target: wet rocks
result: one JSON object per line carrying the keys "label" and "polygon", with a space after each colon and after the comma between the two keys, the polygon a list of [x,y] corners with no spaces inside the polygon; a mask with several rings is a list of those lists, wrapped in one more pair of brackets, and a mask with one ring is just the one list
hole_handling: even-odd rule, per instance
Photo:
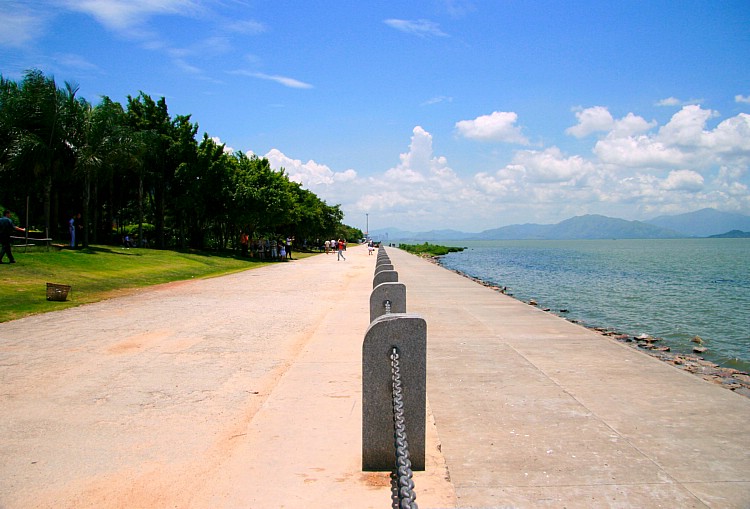
{"label": "wet rocks", "polygon": [[[697,355],[671,353],[669,347],[655,345],[660,339],[646,335],[632,336],[622,334],[618,335],[607,334],[622,342],[630,343],[649,354],[656,357],[677,367],[746,397],[750,397],[750,374],[733,368],[722,367]],[[702,346],[693,348],[693,352],[699,350],[704,353],[707,349]]]}

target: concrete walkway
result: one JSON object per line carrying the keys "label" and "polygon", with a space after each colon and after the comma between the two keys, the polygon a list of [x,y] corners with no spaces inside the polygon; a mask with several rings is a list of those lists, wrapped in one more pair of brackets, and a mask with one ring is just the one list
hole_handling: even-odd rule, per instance
{"label": "concrete walkway", "polygon": [[[334,255],[322,255],[218,278],[159,286],[109,301],[0,324],[0,508],[390,508],[389,474],[361,472],[361,345],[369,320],[369,302],[375,258],[356,246],[339,262]],[[750,401],[604,337],[533,308],[396,249],[387,250],[407,290],[407,311],[422,314],[428,325],[428,392],[427,471],[414,474],[420,508],[479,507],[750,507]]]}
{"label": "concrete walkway", "polygon": [[710,383],[627,346],[480,285],[468,279],[396,249],[387,251],[407,290],[407,311],[421,314],[428,322],[428,398],[435,420],[443,452],[460,507],[579,508],[750,508],[750,399]]}

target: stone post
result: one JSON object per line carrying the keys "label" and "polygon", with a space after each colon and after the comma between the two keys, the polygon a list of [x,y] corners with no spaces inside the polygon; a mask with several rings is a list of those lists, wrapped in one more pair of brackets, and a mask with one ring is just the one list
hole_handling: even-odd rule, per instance
{"label": "stone post", "polygon": [[403,283],[393,282],[386,282],[380,284],[373,289],[370,298],[370,323],[380,316],[386,314],[386,308],[385,304],[387,300],[390,305],[390,313],[406,313],[406,287]]}
{"label": "stone post", "polygon": [[373,280],[373,289],[380,284],[387,282],[398,282],[398,275],[397,271],[393,270],[383,270],[376,273]]}
{"label": "stone post", "polygon": [[395,465],[395,445],[392,400],[391,350],[395,346],[399,351],[407,439],[412,467],[415,471],[425,469],[426,385],[426,321],[416,314],[388,314],[376,318],[370,325],[366,333],[363,344],[362,371],[363,394],[362,405],[362,467],[364,471],[391,471]]}

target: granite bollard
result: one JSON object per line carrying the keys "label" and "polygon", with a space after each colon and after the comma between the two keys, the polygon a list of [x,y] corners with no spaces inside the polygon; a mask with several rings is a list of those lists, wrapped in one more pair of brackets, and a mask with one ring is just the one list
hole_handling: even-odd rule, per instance
{"label": "granite bollard", "polygon": [[373,281],[373,289],[380,284],[387,282],[398,282],[398,275],[397,271],[393,270],[384,270],[379,272],[374,276]]}
{"label": "granite bollard", "polygon": [[388,263],[382,263],[384,264],[380,264],[376,265],[374,273],[376,275],[380,272],[384,270],[395,270],[394,266],[392,264]]}
{"label": "granite bollard", "polygon": [[375,287],[372,292],[370,298],[370,323],[378,317],[386,314],[386,308],[385,304],[388,300],[390,307],[390,313],[406,313],[406,287],[403,283],[393,282],[384,282]]}
{"label": "granite bollard", "polygon": [[391,362],[390,355],[394,346],[398,349],[402,386],[406,432],[412,470],[425,470],[426,388],[426,321],[416,314],[387,314],[376,318],[369,326],[364,338],[362,356],[362,471],[392,471],[396,460],[394,433]]}

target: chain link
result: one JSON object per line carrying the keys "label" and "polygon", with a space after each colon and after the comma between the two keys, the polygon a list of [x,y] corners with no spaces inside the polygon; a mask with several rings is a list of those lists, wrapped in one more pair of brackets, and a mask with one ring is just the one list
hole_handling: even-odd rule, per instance
{"label": "chain link", "polygon": [[396,464],[391,474],[392,496],[392,509],[418,509],[414,489],[413,474],[410,461],[404,416],[404,408],[398,350],[394,345],[390,356],[391,362],[394,429],[394,434],[396,453]]}

